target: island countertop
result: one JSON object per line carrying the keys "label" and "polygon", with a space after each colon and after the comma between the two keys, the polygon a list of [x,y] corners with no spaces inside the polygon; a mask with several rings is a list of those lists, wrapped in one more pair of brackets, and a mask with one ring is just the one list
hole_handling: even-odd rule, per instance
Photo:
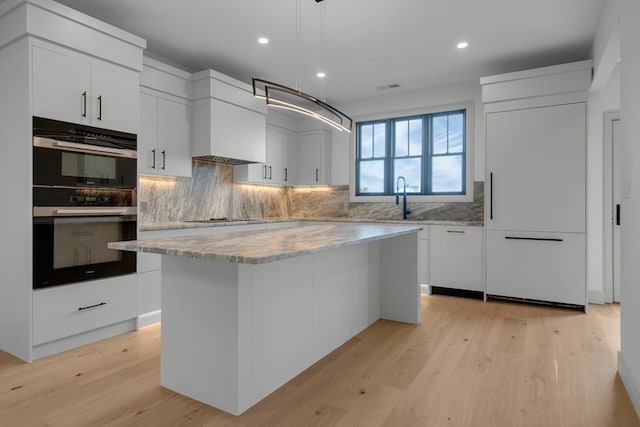
{"label": "island countertop", "polygon": [[360,223],[338,223],[334,224],[310,225],[270,230],[232,232],[220,234],[188,236],[116,242],[109,242],[108,247],[112,249],[160,254],[184,257],[252,264],[261,264],[335,248],[357,244],[417,232],[423,228],[415,225],[367,224]]}

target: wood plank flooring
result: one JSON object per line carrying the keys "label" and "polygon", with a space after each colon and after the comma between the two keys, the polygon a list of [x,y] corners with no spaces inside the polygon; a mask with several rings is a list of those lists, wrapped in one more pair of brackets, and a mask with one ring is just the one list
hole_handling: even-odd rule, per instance
{"label": "wood plank flooring", "polygon": [[159,387],[160,326],[156,325],[26,364],[0,351],[0,426],[344,426],[421,426],[491,426],[635,427],[640,424],[615,368],[619,345],[619,305],[591,305],[587,314],[571,310],[505,302],[487,302],[453,297],[432,295],[422,297],[422,324],[417,326],[385,321],[378,322],[295,378],[241,416],[235,417]]}

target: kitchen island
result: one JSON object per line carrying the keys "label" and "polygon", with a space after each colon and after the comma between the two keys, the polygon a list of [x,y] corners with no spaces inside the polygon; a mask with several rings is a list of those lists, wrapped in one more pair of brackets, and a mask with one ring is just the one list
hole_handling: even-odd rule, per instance
{"label": "kitchen island", "polygon": [[418,279],[418,225],[341,224],[313,224],[280,229],[109,243],[109,248],[162,254],[162,316],[161,385],[175,391],[235,415],[240,414],[380,318],[416,324],[420,322],[420,297]]}

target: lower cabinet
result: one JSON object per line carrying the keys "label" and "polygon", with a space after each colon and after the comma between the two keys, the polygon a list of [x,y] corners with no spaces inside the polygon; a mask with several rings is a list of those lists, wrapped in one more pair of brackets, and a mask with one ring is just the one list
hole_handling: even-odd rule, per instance
{"label": "lower cabinet", "polygon": [[502,296],[582,306],[586,306],[587,300],[585,272],[586,264],[585,233],[552,233],[501,231],[487,230],[487,295]]}
{"label": "lower cabinet", "polygon": [[117,323],[136,318],[138,314],[138,297],[137,274],[131,274],[107,279],[42,289],[33,291],[33,345],[35,346]]}
{"label": "lower cabinet", "polygon": [[434,286],[462,290],[484,292],[484,259],[483,255],[484,243],[484,228],[477,226],[451,226],[431,225],[430,244],[430,284]]}
{"label": "lower cabinet", "polygon": [[430,225],[425,225],[419,233],[418,250],[418,277],[422,293],[428,293],[428,286],[430,283],[429,266],[430,268],[430,242],[429,238],[430,234]]}

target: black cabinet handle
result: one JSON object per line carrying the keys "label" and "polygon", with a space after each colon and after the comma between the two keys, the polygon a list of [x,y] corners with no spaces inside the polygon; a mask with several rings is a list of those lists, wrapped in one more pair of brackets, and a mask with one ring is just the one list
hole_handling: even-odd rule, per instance
{"label": "black cabinet handle", "polygon": [[267,167],[268,166],[264,165],[262,167],[263,172],[262,174],[262,178],[266,180],[267,178]]}
{"label": "black cabinet handle", "polygon": [[108,303],[104,302],[102,302],[92,305],[83,307],[79,307],[78,310],[79,311],[87,310],[90,309],[95,308],[106,305]]}
{"label": "black cabinet handle", "polygon": [[87,93],[85,90],[82,95],[83,104],[83,108],[82,117],[86,117],[87,113]]}
{"label": "black cabinet handle", "polygon": [[465,232],[466,231],[459,230],[447,230],[447,233],[449,233],[464,234]]}
{"label": "black cabinet handle", "polygon": [[272,178],[272,166],[269,166],[268,169],[268,179],[271,180]]}
{"label": "black cabinet handle", "polygon": [[165,170],[166,168],[166,151],[164,150],[163,149],[161,153],[162,155],[162,165],[161,169]]}
{"label": "black cabinet handle", "polygon": [[557,238],[545,238],[525,237],[521,237],[505,236],[505,239],[512,240],[519,240],[540,241],[559,242],[563,242],[563,239]]}
{"label": "black cabinet handle", "polygon": [[618,225],[618,227],[621,223],[621,206],[620,204],[616,204],[616,225]]}
{"label": "black cabinet handle", "polygon": [[315,182],[319,182],[319,170],[317,167],[315,170]]}
{"label": "black cabinet handle", "polygon": [[288,168],[284,168],[284,181],[287,182],[288,180]]}
{"label": "black cabinet handle", "polygon": [[493,220],[493,174],[491,171],[490,176],[490,190],[489,188],[490,196],[490,204],[489,208],[490,214],[490,220]]}
{"label": "black cabinet handle", "polygon": [[156,149],[153,149],[152,152],[152,169],[156,169]]}
{"label": "black cabinet handle", "polygon": [[101,95],[97,97],[98,101],[98,115],[97,120],[102,120],[102,97]]}

